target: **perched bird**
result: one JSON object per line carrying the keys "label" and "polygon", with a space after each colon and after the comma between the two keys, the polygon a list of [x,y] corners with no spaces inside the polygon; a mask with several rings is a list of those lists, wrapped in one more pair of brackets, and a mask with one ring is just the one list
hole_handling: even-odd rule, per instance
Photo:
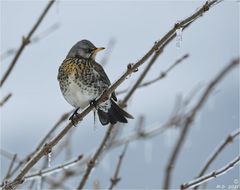
{"label": "perched bird", "polygon": [[[70,50],[67,56],[59,68],[58,75],[58,79],[60,86],[61,91],[64,97],[69,104],[76,108],[75,112],[73,114],[69,119],[73,121],[74,116],[76,115],[79,108],[83,109],[90,104],[95,102],[96,98],[100,96],[105,90],[107,90],[111,83],[102,66],[95,61],[96,53],[106,48],[102,47],[98,48],[93,45],[90,41],[86,40],[81,40],[74,45]],[[115,101],[118,101],[114,91],[109,99],[95,107],[97,111],[100,121],[102,125],[106,125],[109,123],[114,124],[117,122],[127,123],[127,118],[134,119],[131,115],[119,107]]]}

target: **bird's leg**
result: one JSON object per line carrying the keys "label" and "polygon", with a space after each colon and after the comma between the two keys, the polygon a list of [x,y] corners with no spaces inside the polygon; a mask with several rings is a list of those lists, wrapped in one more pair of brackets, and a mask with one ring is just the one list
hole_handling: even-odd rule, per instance
{"label": "bird's leg", "polygon": [[69,120],[72,120],[73,118],[77,113],[77,111],[81,108],[77,108],[70,117]]}
{"label": "bird's leg", "polygon": [[97,104],[95,99],[93,100],[91,100],[90,103],[91,106],[94,106],[95,109],[97,109]]}
{"label": "bird's leg", "polygon": [[76,126],[74,122],[74,117],[79,113],[77,113],[80,108],[78,107],[73,113],[70,117],[69,120],[71,120],[72,124],[75,126]]}

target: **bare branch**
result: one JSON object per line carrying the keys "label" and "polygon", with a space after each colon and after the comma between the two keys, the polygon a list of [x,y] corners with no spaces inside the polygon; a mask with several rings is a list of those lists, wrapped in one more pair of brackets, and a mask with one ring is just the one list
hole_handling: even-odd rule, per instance
{"label": "bare branch", "polygon": [[10,164],[7,172],[5,177],[3,181],[4,181],[10,177],[10,175],[8,174],[10,174],[12,169],[17,157],[17,154],[14,154]]}
{"label": "bare branch", "polygon": [[[211,5],[207,3],[198,11],[197,10],[197,14],[192,14],[196,16],[191,16],[181,22],[167,33],[162,39],[155,43],[153,47],[140,59],[137,63],[128,65],[128,69],[108,90],[112,93],[116,88],[118,86],[125,80],[127,76],[136,71],[140,65],[142,65],[154,52],[155,54],[152,58],[149,63],[151,65],[146,67],[147,72],[153,63],[151,62],[155,62],[157,57],[161,54],[160,53],[167,44],[169,44],[176,34],[175,35],[176,30],[180,27],[185,28],[189,26],[199,15],[206,11],[206,5],[209,9],[212,4]],[[95,164],[95,162],[100,155],[102,150],[104,147],[113,129],[113,125],[110,125],[101,143],[93,157],[90,161],[87,166],[87,169],[77,189],[83,189],[84,186],[89,176],[91,171]],[[122,101],[120,106],[124,107],[126,103],[137,87],[141,82],[146,74],[146,73],[142,72],[144,73],[140,76],[141,78],[135,84],[130,92],[126,96],[123,101]],[[111,94],[107,94],[108,96]]]}
{"label": "bare branch", "polygon": [[113,176],[110,180],[111,184],[110,185],[109,190],[112,190],[117,184],[121,179],[119,176],[119,173],[123,159],[125,155],[128,145],[129,144],[125,144],[124,148],[120,156],[119,157],[118,163],[117,163],[115,171]]}
{"label": "bare branch", "polygon": [[[140,88],[145,87],[159,81],[160,80],[161,80],[166,77],[171,70],[178,65],[184,60],[188,58],[189,56],[189,54],[186,54],[179,59],[174,62],[176,63],[174,63],[166,70],[160,73],[160,75],[154,79],[148,81],[140,84],[137,88]],[[117,95],[122,94],[128,91],[128,89],[124,89],[124,90],[117,91],[116,94]]]}
{"label": "bare branch", "polygon": [[[46,37],[51,33],[57,29],[58,29],[60,25],[59,23],[55,23],[48,28],[36,36],[32,38],[31,43],[28,45],[31,45],[38,42],[40,40]],[[0,57],[0,61],[1,61],[8,57],[9,56],[16,54],[16,52],[19,50],[16,48],[13,48],[9,49],[1,54]]]}
{"label": "bare branch", "polygon": [[3,76],[0,82],[0,87],[2,87],[4,83],[14,67],[18,59],[26,46],[30,43],[31,39],[32,36],[40,24],[55,1],[56,0],[50,0],[47,5],[45,9],[43,10],[42,14],[41,14],[31,30],[30,31],[27,36],[22,38],[22,42],[17,52],[9,66],[7,70]]}
{"label": "bare branch", "polygon": [[138,87],[145,77],[147,73],[148,73],[150,69],[157,59],[162,51],[161,50],[157,50],[155,54],[153,56],[151,60],[142,73],[138,79],[135,83],[133,87],[131,89],[127,95],[123,100],[123,102],[127,102],[132,95]]}
{"label": "bare branch", "polygon": [[69,161],[66,162],[66,163],[50,168],[46,168],[48,169],[41,170],[37,172],[30,174],[29,175],[24,177],[25,180],[31,180],[37,177],[41,176],[41,177],[53,174],[53,173],[58,172],[65,169],[69,167],[71,167],[78,163],[83,157],[82,153],[81,155],[79,155],[76,159]]}
{"label": "bare branch", "polygon": [[[89,162],[87,166],[87,169],[83,176],[83,177],[78,187],[78,189],[82,189],[87,181],[92,169],[95,165],[96,160],[99,158],[106,144],[109,139],[114,127],[115,126],[111,124],[108,129],[100,145],[97,150],[93,156],[93,157]],[[138,84],[139,85],[146,75],[150,68],[156,60],[157,58],[160,54],[160,50],[157,50],[157,51],[149,62],[147,66],[136,82],[132,88],[128,93],[120,104],[120,107],[125,107],[126,103],[133,94],[137,88]],[[132,70],[131,73],[136,71],[137,68],[133,69],[133,68],[137,63],[135,65],[129,64],[128,66],[128,70],[126,71]],[[120,81],[121,78],[115,83],[115,84],[119,81]],[[110,88],[111,90],[111,87]]]}
{"label": "bare branch", "polygon": [[[198,176],[199,177],[203,176],[206,172],[209,167],[212,163],[217,157],[224,149],[226,146],[233,142],[234,139],[240,135],[240,130],[235,131],[237,132],[233,132],[233,133],[228,135],[228,136],[223,143],[221,143],[219,147],[214,152],[207,161],[206,163],[200,172]],[[198,185],[197,187],[196,185],[194,189],[198,189]]]}
{"label": "bare branch", "polygon": [[13,93],[8,93],[10,94],[6,95],[0,103],[0,107],[1,107],[11,98],[12,94]]}
{"label": "bare branch", "polygon": [[[209,3],[208,2],[202,7],[192,15],[184,20],[175,25],[168,33],[164,35],[162,39],[155,43],[151,49],[137,62],[133,64],[128,65],[128,69],[115,83],[111,85],[109,89],[102,94],[96,101],[96,106],[105,101],[119,85],[125,81],[128,76],[134,72],[149,58],[158,50],[170,43],[170,42],[176,35],[176,31],[180,26],[184,29],[190,25],[195,20],[205,12],[211,8],[218,0],[214,0]],[[68,132],[72,127],[72,123],[69,123],[60,133],[36,153],[32,158],[23,168],[13,181],[5,185],[4,189],[14,189],[20,184],[24,182],[23,178],[29,171],[43,156],[48,154],[52,149]],[[110,136],[111,132],[113,128],[113,125],[110,125],[104,137],[102,142],[93,157],[88,164],[88,168],[84,176],[78,188],[81,189],[83,188],[92,169],[94,165],[96,160],[100,154],[103,149],[106,142]],[[93,110],[94,106],[93,105],[89,105],[77,116],[73,122],[76,123],[83,119],[89,112]]]}
{"label": "bare branch", "polygon": [[53,134],[56,130],[63,122],[67,120],[72,111],[72,110],[70,111],[62,114],[62,115],[56,123],[46,135],[41,141],[38,145],[36,149],[37,150],[39,150]]}
{"label": "bare branch", "polygon": [[72,111],[71,109],[71,111],[64,113],[59,119],[53,126],[43,139],[41,140],[37,147],[33,152],[28,155],[27,155],[25,159],[21,160],[21,162],[19,162],[19,164],[15,167],[10,175],[11,176],[24,164],[31,159],[33,155],[37,153],[39,150],[53,134],[55,131],[60,125],[62,123],[68,119],[68,117]]}
{"label": "bare branch", "polygon": [[[13,160],[13,158],[15,154],[8,152],[8,151],[1,148],[0,150],[0,154],[10,160]],[[15,162],[21,162],[21,160],[17,158],[16,157]]]}
{"label": "bare branch", "polygon": [[222,168],[218,170],[216,170],[202,177],[200,177],[190,182],[182,184],[181,186],[181,190],[182,190],[195,187],[196,186],[198,186],[204,183],[205,183],[210,180],[220,176],[226,173],[230,170],[234,168],[238,163],[239,165],[240,160],[240,156],[237,156],[235,159]]}
{"label": "bare branch", "polygon": [[172,152],[166,168],[166,172],[165,176],[163,189],[169,189],[171,178],[171,173],[176,161],[184,142],[188,132],[195,118],[195,116],[200,109],[206,101],[208,97],[213,90],[214,88],[222,79],[227,73],[239,64],[239,58],[234,60],[223,69],[210,83],[197,103],[193,108],[188,114],[185,120],[185,123],[183,128]]}

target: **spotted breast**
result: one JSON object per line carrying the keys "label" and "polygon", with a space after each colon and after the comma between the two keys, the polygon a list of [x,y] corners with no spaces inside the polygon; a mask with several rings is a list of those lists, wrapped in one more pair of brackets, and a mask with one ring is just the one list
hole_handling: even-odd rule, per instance
{"label": "spotted breast", "polygon": [[100,96],[105,89],[107,89],[110,83],[106,81],[99,80],[100,76],[100,75],[95,69],[94,64],[96,63],[93,63],[87,60],[75,58],[67,58],[60,67],[59,70],[58,78],[60,85],[60,87],[64,97],[68,103],[77,108],[79,107],[82,108],[86,107],[90,102]]}

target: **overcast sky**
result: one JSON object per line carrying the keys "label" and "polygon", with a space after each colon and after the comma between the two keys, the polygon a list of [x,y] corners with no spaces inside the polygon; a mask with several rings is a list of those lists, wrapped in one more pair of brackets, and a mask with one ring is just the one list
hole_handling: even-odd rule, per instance
{"label": "overcast sky", "polygon": [[[96,60],[100,62],[107,51],[110,39],[114,39],[115,43],[105,69],[111,81],[114,82],[126,69],[128,63],[133,63],[140,59],[152,46],[156,40],[158,40],[178,22],[190,15],[202,5],[203,1],[178,1],[58,1],[53,6],[34,35],[37,36],[53,25],[57,23],[60,27],[38,42],[30,45],[23,52],[11,74],[1,90],[1,98],[10,92],[14,95],[1,110],[1,147],[22,157],[33,150],[40,140],[63,113],[72,109],[62,96],[58,85],[57,76],[58,68],[66,56],[70,48],[78,41],[82,39],[88,39],[98,46],[106,47],[105,52],[100,52]],[[167,120],[172,110],[177,95],[187,96],[192,89],[200,84],[203,89],[214,76],[228,63],[239,55],[239,3],[231,1],[221,3],[210,10],[183,32],[181,47],[177,49],[175,40],[166,48],[153,67],[146,80],[154,78],[162,71],[166,70],[175,60],[187,53],[191,56],[170,73],[167,78],[148,87],[138,90],[129,102],[128,111],[137,118],[144,113],[146,120],[146,126],[150,128],[162,123]],[[177,188],[179,184],[190,180],[194,178],[207,158],[215,148],[230,132],[239,127],[239,69],[234,69],[217,87],[198,116],[192,128],[174,171],[173,187]],[[131,145],[125,159],[125,164],[121,170],[122,179],[118,186],[120,188],[161,188],[165,165],[178,134],[179,130],[175,129],[169,131],[165,134],[151,140],[139,142]],[[1,1],[1,53],[19,46],[22,36],[26,35],[45,6],[47,1]],[[82,152],[86,153],[93,150],[102,138],[106,129],[98,123],[97,130],[93,130],[93,116],[89,114],[74,132],[73,139],[75,156]],[[107,186],[121,148],[111,152],[105,157],[102,164],[94,172],[91,179],[86,187],[92,188],[92,179],[99,179],[103,187]],[[238,143],[232,143],[212,166],[211,169],[220,168],[236,156],[239,147]],[[209,187],[214,189],[218,184],[231,185],[239,175],[238,169],[234,169],[227,174],[216,179],[209,183]],[[136,74],[132,74],[118,89],[129,88],[140,74],[144,67],[143,65]],[[1,77],[12,59],[12,55],[1,62]],[[126,126],[123,134],[127,134],[135,128],[136,118]],[[2,168],[1,173],[6,171],[6,167],[9,161],[1,157]],[[69,187],[75,187],[79,180],[68,183]]]}

